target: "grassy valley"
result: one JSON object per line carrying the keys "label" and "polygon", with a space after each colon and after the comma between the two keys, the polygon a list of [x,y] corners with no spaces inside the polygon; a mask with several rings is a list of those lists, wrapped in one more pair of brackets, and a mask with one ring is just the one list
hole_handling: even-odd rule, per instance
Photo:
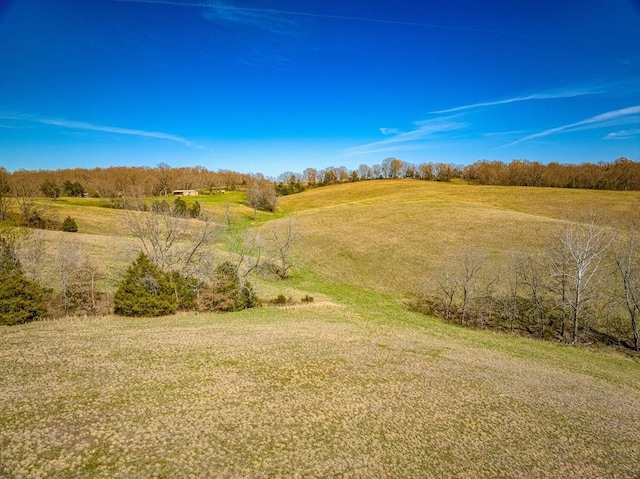
{"label": "grassy valley", "polygon": [[[385,180],[336,185],[280,198],[278,213],[253,213],[238,192],[197,197],[205,211],[221,220],[230,212],[236,229],[264,235],[291,220],[299,234],[292,277],[285,280],[252,278],[260,295],[266,299],[281,294],[298,300],[296,306],[271,306],[225,314],[185,312],[166,317],[133,319],[111,316],[61,319],[0,328],[0,477],[118,478],[151,477],[509,477],[513,478],[600,477],[638,478],[640,471],[640,364],[636,356],[608,348],[578,347],[465,328],[407,310],[406,300],[430,278],[457,262],[467,250],[482,254],[485,274],[499,274],[512,254],[542,251],[572,214],[589,211],[623,224],[640,205],[640,193],[489,186],[407,180]],[[52,259],[57,243],[72,241],[102,266],[104,287],[113,289],[140,247],[123,225],[121,210],[103,208],[96,200],[83,199],[47,201],[47,208],[77,219],[79,233],[44,232]],[[222,240],[209,251],[219,259],[230,253]],[[313,303],[298,303],[305,294],[314,297]]]}

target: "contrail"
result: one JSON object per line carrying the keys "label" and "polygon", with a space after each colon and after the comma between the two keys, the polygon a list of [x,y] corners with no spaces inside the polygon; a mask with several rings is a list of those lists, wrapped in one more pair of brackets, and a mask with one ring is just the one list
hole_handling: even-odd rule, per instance
{"label": "contrail", "polygon": [[526,101],[535,100],[563,99],[596,94],[604,91],[600,89],[590,89],[578,90],[576,89],[563,92],[549,93],[538,93],[525,96],[515,97],[502,100],[483,102],[455,107],[447,109],[430,112],[432,114],[450,113],[483,107],[494,106]]}
{"label": "contrail", "polygon": [[267,13],[285,15],[340,20],[407,26],[412,26],[425,28],[440,29],[486,33],[530,37],[536,36],[518,32],[497,30],[467,27],[396,20],[354,16],[327,14],[275,9],[265,8],[243,7],[197,2],[180,2],[172,0],[108,0],[114,2],[144,4],[169,5],[172,6],[206,8],[231,11],[261,13]]}

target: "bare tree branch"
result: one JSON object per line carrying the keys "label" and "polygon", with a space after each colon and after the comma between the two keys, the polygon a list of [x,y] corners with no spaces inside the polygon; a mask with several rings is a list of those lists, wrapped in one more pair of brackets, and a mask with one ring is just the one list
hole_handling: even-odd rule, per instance
{"label": "bare tree branch", "polygon": [[558,247],[551,259],[554,275],[561,284],[562,296],[561,303],[569,310],[573,333],[573,343],[577,342],[579,330],[585,311],[594,298],[595,289],[592,285],[595,276],[600,269],[603,258],[613,240],[613,236],[608,229],[598,223],[597,218],[591,215],[582,222],[572,222],[565,225],[558,239]]}

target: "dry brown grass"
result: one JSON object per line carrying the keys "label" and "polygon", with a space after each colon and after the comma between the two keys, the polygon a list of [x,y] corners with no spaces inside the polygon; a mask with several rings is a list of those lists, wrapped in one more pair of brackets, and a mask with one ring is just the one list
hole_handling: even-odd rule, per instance
{"label": "dry brown grass", "polygon": [[[634,210],[640,209],[640,192],[623,192],[513,187],[476,186],[457,183],[443,183],[414,180],[385,180],[352,183],[310,190],[300,194],[280,198],[279,208],[292,217],[301,234],[299,248],[301,263],[331,281],[358,285],[381,292],[404,295],[420,289],[426,279],[461,262],[467,251],[484,258],[486,275],[495,275],[516,254],[544,251],[553,235],[565,219],[590,211],[607,220],[621,221]],[[63,219],[67,214],[77,219],[80,232],[89,235],[81,239],[89,254],[96,254],[100,264],[117,275],[139,247],[130,237],[122,220],[122,211],[84,204],[82,199],[68,200],[64,199],[49,203]],[[227,198],[236,225],[245,225],[252,211],[242,204],[242,197],[235,191],[233,195],[218,195],[198,198],[207,213],[223,221]]]}
{"label": "dry brown grass", "polygon": [[[258,288],[267,299],[281,293],[298,299],[308,293],[318,301],[305,307],[264,309],[224,315],[183,314],[166,318],[126,320],[112,317],[50,321],[0,329],[0,477],[110,478],[163,477],[309,477],[632,478],[640,477],[640,363],[621,356],[460,328],[405,311],[398,299],[428,276],[456,260],[465,248],[484,250],[494,266],[511,251],[532,251],[544,246],[548,234],[571,211],[594,209],[611,217],[620,217],[637,205],[640,193],[602,192],[467,186],[402,180],[359,183],[314,190],[280,200],[303,233],[299,254],[317,275],[300,270],[287,282],[258,281]],[[59,203],[60,215],[77,217],[81,234],[47,233],[51,245],[73,238],[115,276],[135,254],[135,241],[126,235],[115,211]]]}
{"label": "dry brown grass", "polygon": [[151,320],[102,319],[85,321],[67,320],[0,329],[0,401],[0,477],[112,478],[161,477],[458,477],[478,478],[637,477],[640,467],[640,366],[632,361],[544,343],[500,337],[500,348],[484,345],[498,340],[489,334],[426,321],[417,327],[396,321],[418,317],[397,309],[376,310],[389,321],[371,320],[367,311],[328,307],[286,311],[265,310],[227,315],[187,315]]}
{"label": "dry brown grass", "polygon": [[405,294],[419,289],[425,279],[455,264],[460,264],[467,251],[485,258],[485,273],[496,275],[511,255],[544,251],[554,233],[567,218],[590,211],[607,220],[621,221],[632,212],[640,208],[640,192],[621,192],[533,188],[477,186],[408,180],[388,180],[363,182],[316,189],[281,199],[281,207],[292,214],[302,233],[302,250],[311,268],[333,281],[355,284],[381,292]]}

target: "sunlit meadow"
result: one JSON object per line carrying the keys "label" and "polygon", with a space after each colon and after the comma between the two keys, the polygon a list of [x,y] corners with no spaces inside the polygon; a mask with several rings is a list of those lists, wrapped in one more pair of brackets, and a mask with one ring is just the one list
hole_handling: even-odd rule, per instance
{"label": "sunlit meadow", "polygon": [[[292,217],[301,235],[294,276],[286,281],[256,280],[259,293],[267,299],[281,293],[298,301],[296,307],[269,307],[228,314],[185,314],[153,319],[126,319],[112,316],[53,320],[0,329],[0,478],[353,477],[458,478],[640,478],[640,362],[615,350],[576,347],[457,327],[407,311],[404,296],[441,264],[456,257],[456,244],[486,245],[498,259],[505,249],[538,247],[545,240],[535,235],[561,221],[567,210],[593,204],[611,215],[629,210],[639,197],[635,194],[489,188],[473,191],[463,186],[406,181],[348,185],[317,190],[282,199],[280,213]],[[78,247],[96,256],[107,272],[106,284],[113,285],[136,252],[135,239],[126,236],[116,213],[76,201],[51,206],[79,219]],[[252,220],[252,210],[233,202],[234,214],[247,226],[271,227],[268,215]],[[224,200],[202,199],[203,207],[217,216],[224,214]],[[51,244],[66,237],[61,233],[47,232]],[[303,305],[299,299],[309,293],[315,302]]]}
{"label": "sunlit meadow", "polygon": [[226,315],[182,315],[159,319],[126,319],[109,317],[93,320],[61,320],[0,329],[0,397],[0,477],[113,478],[168,477],[638,477],[640,450],[640,364],[622,357],[458,328],[409,314],[389,301],[378,305],[375,312],[352,305],[325,304],[293,309],[270,309]]}

